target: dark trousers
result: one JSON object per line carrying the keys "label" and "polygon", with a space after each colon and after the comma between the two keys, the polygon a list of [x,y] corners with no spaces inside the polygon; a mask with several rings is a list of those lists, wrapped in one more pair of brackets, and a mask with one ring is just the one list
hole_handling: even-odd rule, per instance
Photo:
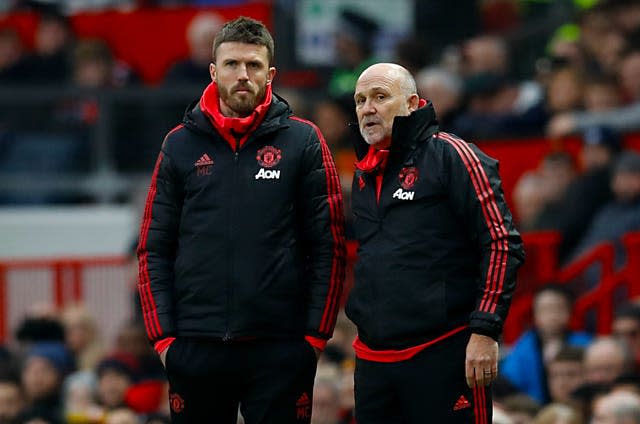
{"label": "dark trousers", "polygon": [[454,424],[459,423],[488,424],[492,423],[491,394],[489,387],[472,389],[467,386],[465,376],[465,353],[469,335],[466,330],[425,349],[409,360],[395,363],[382,363],[357,359],[355,374],[355,416],[358,424],[410,424],[441,423]]}
{"label": "dark trousers", "polygon": [[316,370],[316,357],[313,348],[304,340],[260,340],[232,343],[178,337],[170,346],[166,358],[166,369],[170,387],[169,399],[173,423],[194,423],[236,424],[239,406],[246,424],[295,424],[310,423],[314,377]]}

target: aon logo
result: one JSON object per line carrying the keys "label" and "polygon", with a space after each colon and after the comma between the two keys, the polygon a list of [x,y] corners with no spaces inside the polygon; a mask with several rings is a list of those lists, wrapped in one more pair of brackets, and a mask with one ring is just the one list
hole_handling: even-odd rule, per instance
{"label": "aon logo", "polygon": [[401,188],[399,188],[393,193],[393,198],[396,198],[402,200],[413,200],[414,196],[414,191],[405,191]]}
{"label": "aon logo", "polygon": [[255,176],[255,180],[262,179],[279,179],[280,177],[280,170],[267,170],[263,168],[261,168]]}

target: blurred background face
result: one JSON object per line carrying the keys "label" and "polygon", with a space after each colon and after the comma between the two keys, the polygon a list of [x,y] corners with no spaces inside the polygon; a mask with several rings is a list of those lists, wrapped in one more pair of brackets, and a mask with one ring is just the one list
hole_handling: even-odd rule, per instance
{"label": "blurred background face", "polygon": [[533,307],[534,321],[536,328],[543,336],[557,336],[562,334],[568,327],[570,316],[570,306],[564,296],[558,293],[547,291],[543,291],[536,296]]}
{"label": "blurred background face", "polygon": [[55,53],[64,47],[68,40],[69,36],[69,32],[66,26],[62,23],[56,20],[49,19],[45,19],[41,21],[36,34],[35,47],[37,52],[44,55],[50,55]]}
{"label": "blurred background face", "polygon": [[612,181],[612,190],[617,201],[626,203],[635,201],[636,199],[640,198],[640,173],[628,172],[616,172]]}
{"label": "blurred background face", "polygon": [[636,357],[640,356],[640,322],[632,318],[623,317],[615,319],[612,326],[612,332],[614,335],[627,343]]}
{"label": "blurred background face", "polygon": [[585,86],[584,93],[584,104],[586,110],[596,112],[614,109],[620,105],[620,97],[618,93],[617,87],[613,84],[598,83]]}
{"label": "blurred background face", "polygon": [[611,152],[607,147],[600,145],[584,145],[580,152],[580,159],[584,170],[592,170],[606,166],[611,162],[613,156]]}
{"label": "blurred background face", "polygon": [[640,52],[627,56],[621,64],[619,77],[621,85],[626,94],[635,100],[640,100]]}
{"label": "blurred background face", "polygon": [[583,86],[577,72],[572,69],[568,68],[559,70],[551,76],[548,86],[547,93],[547,101],[550,110],[556,113],[571,111],[578,109],[582,106],[582,92]]}
{"label": "blurred background face", "polygon": [[113,408],[123,405],[125,396],[127,390],[132,384],[131,379],[127,376],[119,372],[112,370],[105,370],[100,377],[98,383],[98,395],[102,405],[108,408]]}
{"label": "blurred background face", "polygon": [[10,423],[16,417],[23,407],[23,401],[22,394],[18,385],[7,382],[0,382],[0,423]]}
{"label": "blurred background face", "polygon": [[597,342],[589,347],[585,353],[584,364],[585,378],[588,383],[599,384],[609,384],[625,371],[625,361],[624,352],[620,346],[612,342]]}
{"label": "blurred background face", "polygon": [[571,400],[571,393],[584,382],[583,366],[581,361],[551,361],[548,366],[547,371],[549,390],[551,398],[554,402],[562,402],[568,404]]}
{"label": "blurred background face", "polygon": [[59,373],[49,361],[40,357],[31,357],[26,362],[22,372],[22,382],[25,393],[28,399],[39,399],[53,394],[58,388],[61,381]]}

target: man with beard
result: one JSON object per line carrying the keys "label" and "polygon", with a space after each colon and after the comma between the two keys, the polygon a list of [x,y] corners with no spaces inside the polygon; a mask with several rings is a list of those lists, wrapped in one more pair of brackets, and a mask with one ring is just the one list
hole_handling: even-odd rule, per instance
{"label": "man with beard", "polygon": [[523,260],[522,241],[503,198],[497,161],[483,154],[477,147],[439,129],[432,104],[419,98],[414,79],[406,69],[396,64],[383,63],[370,66],[359,76],[354,97],[361,137],[356,145],[358,159],[352,192],[352,209],[355,216],[354,227],[359,246],[354,285],[347,304],[346,314],[357,325],[358,335],[353,345],[357,356],[355,375],[355,417],[357,422],[366,424],[478,423],[491,423],[491,394],[487,387],[497,377],[498,341],[515,286],[516,272]]}
{"label": "man with beard", "polygon": [[293,116],[286,102],[271,91],[276,70],[273,66],[273,39],[262,23],[243,17],[225,24],[215,37],[210,75],[213,81],[204,91],[202,97],[189,108],[182,123],[168,133],[164,141],[152,177],[138,245],[140,296],[147,333],[165,366],[169,380],[171,415],[174,423],[236,423],[238,406],[247,424],[309,423],[317,356],[333,333],[344,276],[345,248],[340,184],[331,154],[319,130],[313,124]]}

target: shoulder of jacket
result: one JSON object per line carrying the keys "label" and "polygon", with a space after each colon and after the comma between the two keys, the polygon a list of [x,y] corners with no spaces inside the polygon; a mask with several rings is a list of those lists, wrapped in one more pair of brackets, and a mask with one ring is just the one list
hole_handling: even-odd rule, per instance
{"label": "shoulder of jacket", "polygon": [[299,131],[304,131],[306,135],[310,133],[316,135],[316,138],[320,140],[324,140],[320,130],[317,125],[310,121],[302,118],[300,118],[294,115],[287,116],[289,122],[292,129]]}
{"label": "shoulder of jacket", "polygon": [[163,140],[162,147],[163,151],[169,149],[175,146],[176,143],[180,143],[185,138],[188,133],[188,129],[181,123],[169,131],[168,131]]}

